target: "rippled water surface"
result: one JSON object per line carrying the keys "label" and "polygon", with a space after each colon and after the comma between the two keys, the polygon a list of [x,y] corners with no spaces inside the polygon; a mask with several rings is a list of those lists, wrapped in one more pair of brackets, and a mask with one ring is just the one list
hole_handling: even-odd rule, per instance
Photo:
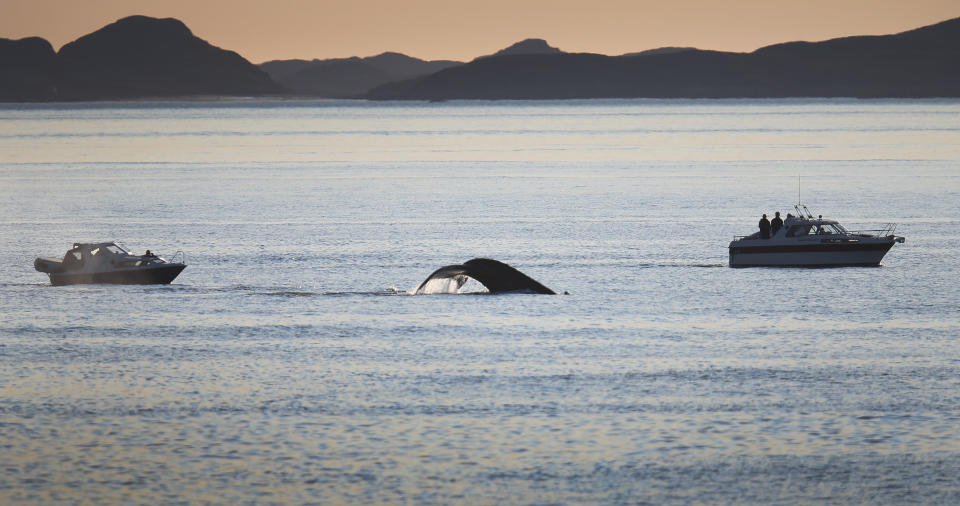
{"label": "rippled water surface", "polygon": [[[655,101],[379,103],[347,102],[208,102],[0,106],[0,503],[313,503],[376,502],[492,504],[663,503],[960,503],[960,289],[960,101],[838,101]],[[801,199],[815,211],[858,230],[895,222],[907,243],[893,247],[880,268],[808,269],[729,269],[726,248],[731,236],[753,232],[761,213],[794,211],[800,175]],[[35,256],[61,256],[73,241],[118,240],[134,251],[185,252],[189,267],[170,286],[53,286],[31,266]],[[461,294],[408,295],[433,269],[477,257],[491,257],[513,265],[564,296],[487,295],[474,283]]]}

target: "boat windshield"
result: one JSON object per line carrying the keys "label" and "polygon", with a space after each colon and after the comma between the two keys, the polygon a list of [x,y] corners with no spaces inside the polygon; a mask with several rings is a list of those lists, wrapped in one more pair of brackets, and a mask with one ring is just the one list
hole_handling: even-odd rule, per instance
{"label": "boat windshield", "polygon": [[122,248],[114,244],[107,246],[106,247],[107,250],[114,254],[120,255],[124,255],[128,254],[128,252]]}
{"label": "boat windshield", "polygon": [[841,235],[844,233],[842,228],[837,225],[825,223],[820,224],[805,224],[792,226],[787,232],[786,237],[798,237],[810,235]]}

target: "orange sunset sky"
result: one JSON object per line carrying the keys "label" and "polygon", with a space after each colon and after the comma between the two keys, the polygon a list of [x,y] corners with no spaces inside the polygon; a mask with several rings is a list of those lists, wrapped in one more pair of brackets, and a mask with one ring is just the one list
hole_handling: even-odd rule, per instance
{"label": "orange sunset sky", "polygon": [[959,0],[733,0],[729,1],[681,0],[349,0],[339,1],[271,0],[0,0],[0,37],[15,39],[30,36],[44,37],[56,48],[118,19],[133,14],[179,18],[198,36],[219,47],[234,50],[256,64],[273,59],[369,56],[390,50],[421,58],[466,60],[493,52],[525,38],[540,37],[565,51],[619,54],[666,46],[685,46],[732,51],[749,51],[773,43],[795,40],[819,40],[848,35],[873,35],[894,33],[960,16]]}

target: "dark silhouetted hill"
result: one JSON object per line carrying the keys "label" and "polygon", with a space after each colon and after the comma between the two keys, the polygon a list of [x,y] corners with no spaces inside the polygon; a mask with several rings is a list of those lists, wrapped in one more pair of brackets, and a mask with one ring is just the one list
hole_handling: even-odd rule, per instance
{"label": "dark silhouetted hill", "polygon": [[629,53],[620,56],[639,56],[643,55],[666,54],[670,54],[688,51],[697,50],[697,48],[691,47],[675,47],[670,46],[652,49],[639,52]]}
{"label": "dark silhouetted hill", "polygon": [[403,79],[429,74],[454,66],[460,65],[464,62],[448,60],[436,60],[428,61],[408,56],[400,53],[392,52],[385,52],[378,55],[363,59],[369,64],[387,73],[396,78]]}
{"label": "dark silhouetted hill", "polygon": [[367,96],[374,99],[543,99],[640,97],[663,98],[794,97],[960,97],[960,18],[894,35],[848,37],[819,42],[794,42],[769,46],[748,54],[698,50],[658,51],[614,57],[594,54],[509,54],[484,58],[423,77],[377,87]]}
{"label": "dark silhouetted hill", "polygon": [[540,54],[558,54],[563,52],[559,49],[551,46],[543,39],[531,38],[513,44],[508,47],[498,51],[492,55],[485,56],[480,58],[494,57],[498,56]]}
{"label": "dark silhouetted hill", "polygon": [[394,80],[391,75],[365,62],[359,58],[328,60],[311,63],[284,80],[277,79],[284,87],[298,94],[334,98],[354,98],[377,86]]}
{"label": "dark silhouetted hill", "polygon": [[60,98],[70,100],[89,100],[212,95],[221,96],[250,96],[279,93],[281,89],[268,75],[236,53],[218,48],[197,37],[180,21],[173,19],[159,19],[142,16],[132,16],[120,20],[64,46],[59,50],[58,57],[62,73],[59,85]]}
{"label": "dark silhouetted hill", "polygon": [[263,63],[260,67],[285,88],[298,94],[337,98],[355,98],[363,95],[374,88],[389,82],[403,80],[432,73],[453,66],[460,65],[461,62],[441,60],[435,61],[427,61],[392,52],[387,52],[379,55],[365,58],[356,57],[340,59],[314,60],[280,60]]}
{"label": "dark silhouetted hill", "polygon": [[52,100],[56,95],[57,65],[57,56],[49,42],[42,38],[33,37],[18,40],[0,39],[0,101],[35,101]]}

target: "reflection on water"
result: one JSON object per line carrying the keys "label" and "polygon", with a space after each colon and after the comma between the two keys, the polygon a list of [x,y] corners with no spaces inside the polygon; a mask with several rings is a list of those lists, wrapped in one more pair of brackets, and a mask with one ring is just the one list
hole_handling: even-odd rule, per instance
{"label": "reflection on water", "polygon": [[[960,503],[960,405],[957,300],[960,103],[950,101],[640,101],[529,103],[368,104],[356,102],[261,102],[0,106],[0,382],[0,503],[308,503],[383,502],[434,503]],[[761,212],[783,211],[796,200],[796,174],[801,173],[810,208],[858,229],[896,221],[906,239],[875,269],[727,269],[728,240],[752,231]],[[33,257],[61,253],[74,241],[117,239],[136,250],[186,251],[190,267],[170,286],[51,286],[32,267]],[[437,296],[411,296],[411,289],[436,267],[480,256],[503,259],[567,296],[487,295],[476,281]]]}

